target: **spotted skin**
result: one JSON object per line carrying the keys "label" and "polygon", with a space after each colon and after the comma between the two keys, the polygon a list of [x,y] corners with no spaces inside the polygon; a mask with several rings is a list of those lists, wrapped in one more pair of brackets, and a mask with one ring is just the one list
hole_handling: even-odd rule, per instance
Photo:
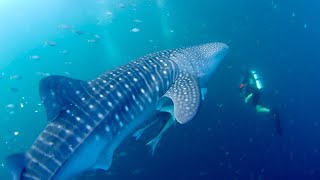
{"label": "spotted skin", "polygon": [[198,84],[198,80],[193,76],[189,73],[185,73],[181,72],[179,76],[175,82],[164,96],[169,98],[173,101],[174,107],[174,114],[175,118],[180,124],[184,124],[191,120],[196,114],[198,110],[200,103],[200,90]]}
{"label": "spotted skin", "polygon": [[[40,95],[47,112],[49,123],[35,141],[31,147],[26,153],[26,163],[22,172],[20,179],[24,180],[51,179],[67,179],[77,175],[86,170],[93,169],[99,158],[104,157],[104,152],[112,151],[120,144],[122,140],[138,126],[144,122],[155,113],[157,101],[165,95],[173,98],[178,107],[182,107],[184,103],[180,103],[178,99],[173,97],[187,97],[193,105],[197,106],[199,102],[194,100],[194,90],[200,87],[187,87],[193,85],[197,86],[197,82],[189,84],[190,81],[196,81],[200,77],[196,69],[184,65],[188,58],[193,59],[191,49],[180,49],[170,50],[153,53],[142,57],[118,68],[112,70],[91,81],[84,81],[72,79],[61,76],[49,76],[40,81]],[[82,167],[75,170],[71,162],[81,159],[79,153],[82,152],[86,145],[91,143],[90,151],[86,165],[76,164]],[[183,115],[192,105],[181,112],[177,114],[178,118],[190,120],[195,115],[196,109],[187,118]],[[180,88],[181,86],[186,86],[188,89]],[[208,44],[205,46],[212,46],[212,44]],[[195,46],[199,49],[202,46]],[[196,61],[202,61],[200,58]],[[187,76],[184,75],[189,72]],[[187,96],[181,96],[187,94]]]}
{"label": "spotted skin", "polygon": [[[47,126],[41,135],[40,135],[27,153],[28,160],[30,160],[22,175],[23,179],[52,179],[62,166],[76,150],[90,135],[107,136],[112,140],[141,113],[154,105],[157,100],[168,90],[178,76],[179,69],[173,61],[168,60],[169,51],[161,57],[146,56],[121,67],[106,73],[94,80],[86,82],[82,81],[78,82],[68,78],[56,76],[49,77],[41,81],[48,84],[53,83],[58,80],[59,90],[63,89],[63,91],[54,92],[54,95],[50,93],[43,95],[44,101],[46,97],[62,95],[65,98],[63,104],[68,104],[68,107],[51,122]],[[45,108],[50,109],[50,103],[48,103]]]}
{"label": "spotted skin", "polygon": [[226,54],[229,48],[226,44],[222,43],[209,43],[187,48],[181,49],[180,52],[175,55],[172,59],[178,65],[180,70],[190,73],[199,78],[199,82],[201,86],[205,86],[208,82],[208,78],[213,75],[212,74]]}

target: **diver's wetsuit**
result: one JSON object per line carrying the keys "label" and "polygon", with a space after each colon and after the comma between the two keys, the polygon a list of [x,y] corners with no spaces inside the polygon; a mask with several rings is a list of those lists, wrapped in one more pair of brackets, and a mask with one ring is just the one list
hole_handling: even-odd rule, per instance
{"label": "diver's wetsuit", "polygon": [[275,109],[270,109],[263,106],[260,101],[262,85],[261,84],[258,75],[254,75],[257,73],[254,71],[247,71],[245,75],[243,77],[240,83],[240,93],[243,97],[244,96],[246,104],[249,100],[251,100],[256,109],[256,111],[262,113],[262,112],[267,113],[272,115],[274,120],[275,120],[275,127],[277,131],[277,132],[280,136],[282,134],[282,130],[278,111]]}
{"label": "diver's wetsuit", "polygon": [[[259,105],[260,97],[261,97],[260,90],[261,89],[258,89],[254,82],[255,81],[251,79],[254,78],[250,76],[252,76],[250,72],[248,70],[245,75],[241,81],[240,90],[241,95],[245,97],[243,98],[247,98],[250,94],[251,95],[253,96],[251,97],[253,105],[255,106]],[[251,84],[250,82],[251,80]]]}
{"label": "diver's wetsuit", "polygon": [[260,104],[259,102],[260,100],[261,95],[259,90],[251,85],[244,85],[244,86],[241,90],[240,88],[241,92],[241,93],[245,98],[249,96],[250,95],[252,95],[252,97],[251,97],[253,105],[256,106]]}

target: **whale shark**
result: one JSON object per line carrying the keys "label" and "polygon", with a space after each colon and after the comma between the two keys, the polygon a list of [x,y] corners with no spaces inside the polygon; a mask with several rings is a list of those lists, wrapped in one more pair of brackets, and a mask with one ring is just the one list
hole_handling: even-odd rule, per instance
{"label": "whale shark", "polygon": [[[159,51],[146,55],[119,67],[106,72],[95,79],[87,81],[79,80],[57,75],[51,75],[40,80],[39,87],[39,95],[46,110],[48,123],[27,152],[14,154],[7,157],[6,162],[14,180],[61,180],[79,177],[84,171],[100,169],[108,170],[111,165],[113,153],[122,141],[139,127],[148,121],[156,121],[155,115],[162,113],[170,113],[170,117],[159,136],[174,122],[185,124],[194,118],[198,111],[202,97],[201,89],[205,89],[210,77],[227,52],[228,47],[225,43],[214,42],[183,48]],[[159,138],[149,142],[156,146]]]}

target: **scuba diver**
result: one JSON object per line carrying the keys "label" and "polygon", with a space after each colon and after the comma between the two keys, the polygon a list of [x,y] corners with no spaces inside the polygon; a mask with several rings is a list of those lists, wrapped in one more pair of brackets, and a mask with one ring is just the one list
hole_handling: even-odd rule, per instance
{"label": "scuba diver", "polygon": [[279,114],[277,110],[273,108],[272,109],[265,106],[260,102],[261,92],[263,88],[260,78],[256,71],[252,70],[250,70],[245,73],[241,80],[240,87],[240,95],[245,98],[244,99],[245,103],[247,103],[251,100],[253,104],[257,113],[261,113],[270,114],[273,118],[275,122],[275,126],[276,130],[279,135],[282,135],[282,131]]}

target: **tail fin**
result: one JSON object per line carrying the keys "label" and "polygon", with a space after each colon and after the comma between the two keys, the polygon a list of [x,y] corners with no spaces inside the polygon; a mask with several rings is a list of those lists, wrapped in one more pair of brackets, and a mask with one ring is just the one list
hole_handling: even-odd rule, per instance
{"label": "tail fin", "polygon": [[17,154],[13,154],[7,157],[6,160],[6,164],[9,170],[10,170],[13,177],[13,180],[20,180],[21,176],[21,174],[24,168],[26,163],[26,159],[25,154],[21,153]]}
{"label": "tail fin", "polygon": [[153,156],[155,151],[155,150],[160,139],[161,139],[162,135],[158,135],[158,136],[150,141],[145,145],[150,146],[151,146],[151,152]]}

